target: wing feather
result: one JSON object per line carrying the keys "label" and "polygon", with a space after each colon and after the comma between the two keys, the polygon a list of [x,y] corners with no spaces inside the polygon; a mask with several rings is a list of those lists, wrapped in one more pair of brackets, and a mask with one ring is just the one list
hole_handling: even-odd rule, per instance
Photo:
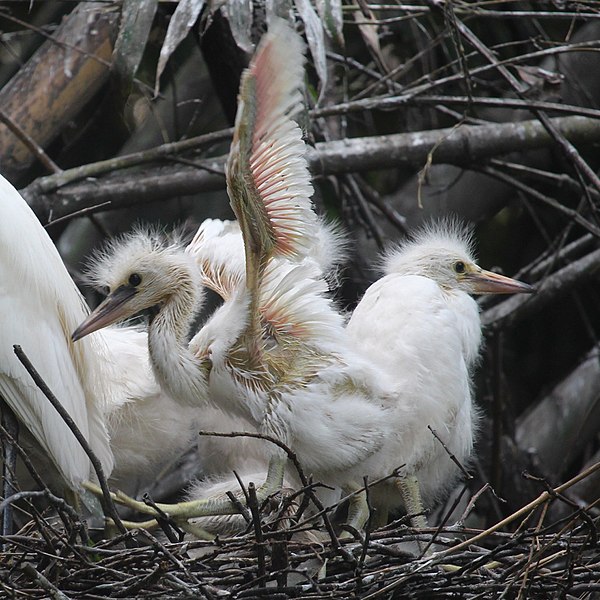
{"label": "wing feather", "polygon": [[235,132],[227,168],[228,189],[233,208],[248,238],[247,248],[260,255],[274,256],[303,257],[313,245],[315,217],[310,199],[313,192],[305,155],[306,148],[300,128],[293,119],[302,110],[302,95],[300,91],[304,72],[304,45],[299,35],[283,21],[276,19],[271,24],[269,32],[264,36],[249,67],[242,76]]}
{"label": "wing feather", "polygon": [[13,345],[20,344],[35,367],[89,441],[107,473],[112,470],[113,458],[102,414],[109,400],[102,366],[105,349],[100,340],[91,338],[74,346],[70,339],[71,331],[87,316],[87,307],[64,265],[54,245],[29,207],[9,182],[0,176],[0,335],[0,392],[17,417],[31,432],[56,466],[67,484],[73,487],[90,476],[90,464],[83,450],[50,403],[37,388],[14,354]]}

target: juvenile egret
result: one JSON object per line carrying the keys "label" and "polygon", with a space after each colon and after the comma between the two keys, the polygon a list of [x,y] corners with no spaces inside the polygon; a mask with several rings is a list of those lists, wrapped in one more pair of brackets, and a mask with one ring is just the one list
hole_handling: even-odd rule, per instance
{"label": "juvenile egret", "polygon": [[[319,260],[310,255],[319,247],[318,222],[310,203],[311,188],[300,130],[291,117],[301,108],[302,43],[298,35],[281,22],[275,22],[262,41],[241,83],[240,104],[227,173],[229,195],[243,235],[246,265],[243,280],[238,276],[227,284],[226,302],[186,346],[185,337],[198,295],[190,260],[182,257],[182,245],[163,246],[139,231],[123,243],[118,243],[92,268],[98,284],[108,284],[110,295],[73,334],[76,340],[104,326],[150,308],[149,350],[158,377],[167,392],[191,402],[205,399],[197,390],[209,379],[211,397],[225,411],[242,417],[261,431],[289,445],[296,452],[307,471],[354,490],[363,482],[358,472],[349,470],[380,446],[388,430],[388,410],[381,401],[386,376],[364,358],[347,348],[343,319],[332,304]],[[173,517],[232,512],[231,502],[199,502],[165,508]],[[268,493],[282,485],[286,458],[278,448],[270,452],[272,460],[263,493]],[[128,502],[143,511],[152,512],[144,504]],[[220,277],[215,290],[227,280]]]}
{"label": "juvenile egret", "polygon": [[[531,291],[525,285],[481,271],[465,250],[464,239],[447,232],[447,246],[437,253],[426,238],[395,253],[388,261],[392,270],[405,261],[418,271],[417,279],[439,292],[438,304],[447,308],[449,351],[459,361],[448,411],[427,398],[427,388],[403,382],[383,341],[393,336],[395,344],[406,344],[405,354],[423,352],[424,359],[437,341],[446,342],[436,329],[443,321],[423,326],[430,334],[417,339],[417,331],[409,332],[403,343],[402,316],[370,310],[388,290],[386,277],[369,290],[346,327],[327,294],[322,268],[310,256],[319,243],[309,197],[311,191],[299,130],[291,118],[300,105],[301,42],[295,34],[279,23],[263,38],[256,55],[241,81],[239,110],[227,172],[229,196],[244,239],[245,273],[238,265],[227,274],[226,259],[222,271],[215,257],[207,263],[218,271],[207,277],[226,300],[186,347],[183,335],[165,333],[166,327],[184,333],[195,299],[185,296],[193,286],[165,286],[164,270],[169,267],[171,282],[192,277],[177,274],[183,264],[187,271],[192,267],[180,258],[182,247],[148,247],[132,262],[126,245],[116,245],[96,269],[99,283],[108,283],[112,293],[75,333],[76,339],[117,320],[149,308],[154,309],[150,327],[151,353],[159,379],[165,370],[189,389],[181,395],[198,398],[189,382],[199,377],[208,382],[211,400],[231,414],[241,416],[259,430],[292,447],[305,470],[320,480],[352,492],[361,488],[364,475],[372,479],[387,475],[406,462],[409,478],[422,477],[427,498],[443,484],[442,470],[434,465],[440,455],[419,411],[420,403],[439,412],[440,418],[430,422],[444,434],[444,427],[458,434],[465,449],[457,454],[466,457],[472,443],[469,369],[478,353],[481,332],[476,305],[467,293]],[[173,516],[186,517],[232,512],[229,502],[194,500],[176,506],[158,505]],[[286,458],[278,448],[272,452],[264,493],[281,486]],[[364,494],[355,496],[349,514],[349,523],[360,528],[367,516]],[[421,510],[415,486],[401,485],[410,513]],[[469,275],[451,281],[443,266],[462,263]],[[416,301],[426,321],[428,298],[422,295]],[[416,381],[433,379],[434,375],[414,369]],[[152,513],[143,503],[127,500],[128,505]],[[396,493],[377,502],[399,503]],[[425,259],[417,262],[416,248],[425,251]],[[409,336],[424,347],[413,349]],[[163,313],[160,329],[154,322]],[[455,323],[464,316],[466,326]]]}
{"label": "juvenile egret", "polygon": [[[393,381],[391,412],[396,431],[403,431],[387,438],[381,449],[366,461],[365,468],[372,478],[387,475],[401,463],[405,463],[404,478],[399,480],[408,513],[419,513],[423,511],[418,489],[428,505],[458,476],[458,469],[449,456],[449,451],[462,463],[469,458],[478,421],[477,411],[472,402],[472,371],[479,355],[482,337],[478,307],[471,294],[531,293],[534,289],[526,284],[482,269],[474,263],[472,236],[464,226],[451,219],[426,226],[409,240],[389,252],[384,260],[384,276],[368,289],[349,320],[347,331],[355,347],[375,360]],[[388,508],[399,505],[398,495],[390,491],[390,484],[373,487],[372,500],[386,515]],[[447,447],[447,452],[427,427],[434,430]],[[422,518],[416,524],[425,525]]]}

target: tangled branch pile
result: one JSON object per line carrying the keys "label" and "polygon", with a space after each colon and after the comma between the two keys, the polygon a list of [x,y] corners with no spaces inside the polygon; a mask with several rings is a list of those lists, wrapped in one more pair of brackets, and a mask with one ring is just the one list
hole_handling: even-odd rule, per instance
{"label": "tangled branch pile", "polygon": [[250,523],[246,534],[212,541],[164,542],[142,529],[91,544],[86,525],[57,505],[60,520],[44,518],[33,509],[33,520],[16,535],[9,537],[0,561],[0,587],[9,597],[26,598],[193,598],[278,598],[328,599],[356,597],[364,599],[387,598],[595,598],[600,591],[600,555],[598,551],[599,519],[578,508],[559,521],[548,523],[549,506],[564,499],[556,491],[543,493],[536,502],[511,516],[516,526],[511,534],[489,530],[482,532],[459,525],[415,532],[400,519],[377,531],[353,532],[353,540],[329,536],[290,516],[286,501],[257,527]]}

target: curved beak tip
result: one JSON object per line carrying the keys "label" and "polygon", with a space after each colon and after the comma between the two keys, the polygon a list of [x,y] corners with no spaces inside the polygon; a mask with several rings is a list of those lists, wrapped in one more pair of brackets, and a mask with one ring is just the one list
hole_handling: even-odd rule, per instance
{"label": "curved beak tip", "polygon": [[132,312],[128,306],[128,302],[136,293],[136,289],[122,286],[105,299],[74,331],[71,336],[72,341],[76,342],[87,335],[131,316]]}

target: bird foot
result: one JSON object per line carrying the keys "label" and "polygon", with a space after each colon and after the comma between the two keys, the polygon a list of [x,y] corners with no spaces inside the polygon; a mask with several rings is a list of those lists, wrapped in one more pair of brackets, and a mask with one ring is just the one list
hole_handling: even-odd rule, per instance
{"label": "bird foot", "polygon": [[[172,504],[158,503],[148,503],[132,498],[121,491],[111,492],[111,497],[113,501],[139,512],[154,517],[166,517],[171,518],[179,525],[183,527],[187,519],[200,517],[236,514],[240,512],[240,505],[246,506],[246,498],[242,492],[237,492],[233,501],[227,496],[222,495]],[[256,498],[259,506],[270,496],[282,488],[286,461],[274,457],[269,464],[267,476],[264,483],[256,489]],[[98,486],[90,482],[84,482],[83,487],[97,495],[102,496],[102,491]]]}
{"label": "bird foot", "polygon": [[345,525],[344,524],[345,530],[338,536],[342,539],[355,538],[354,531],[361,531],[364,527],[368,520],[370,515],[370,511],[367,499],[366,492],[364,491],[356,492],[350,497],[348,507],[348,513]]}

